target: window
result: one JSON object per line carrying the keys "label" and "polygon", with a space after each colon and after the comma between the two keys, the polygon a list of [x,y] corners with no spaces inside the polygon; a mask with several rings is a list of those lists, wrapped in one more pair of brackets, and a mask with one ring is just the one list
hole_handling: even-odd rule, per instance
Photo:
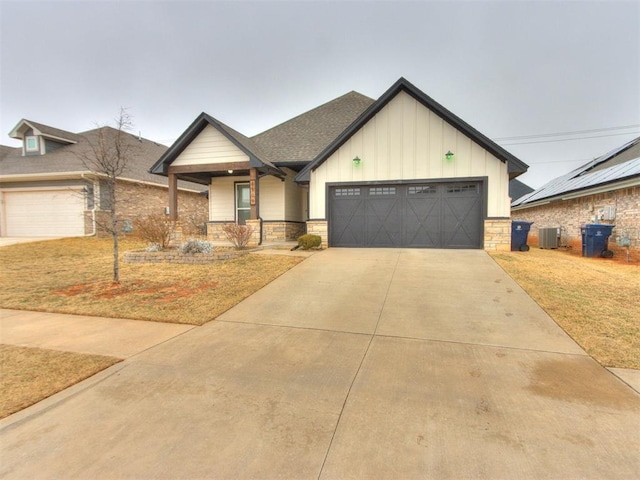
{"label": "window", "polygon": [[455,184],[447,187],[447,193],[463,193],[470,192],[477,193],[477,184]]}
{"label": "window", "polygon": [[435,194],[436,192],[436,188],[435,186],[423,185],[417,185],[413,186],[413,185],[408,187],[408,194],[410,195],[427,194]]}
{"label": "window", "polygon": [[86,197],[86,209],[88,210],[92,210],[95,208],[94,187],[93,183],[90,183],[86,185],[84,189]]}
{"label": "window", "polygon": [[26,152],[35,152],[39,151],[39,146],[38,137],[34,136],[28,136],[26,137],[25,138],[25,146]]}
{"label": "window", "polygon": [[360,194],[360,188],[336,188],[334,192],[334,196],[338,197],[343,196],[359,196]]}
{"label": "window", "polygon": [[369,195],[372,196],[391,195],[395,195],[396,193],[396,187],[373,187],[369,188]]}
{"label": "window", "polygon": [[236,186],[236,222],[243,226],[250,217],[251,206],[250,203],[250,187],[249,183],[237,183]]}

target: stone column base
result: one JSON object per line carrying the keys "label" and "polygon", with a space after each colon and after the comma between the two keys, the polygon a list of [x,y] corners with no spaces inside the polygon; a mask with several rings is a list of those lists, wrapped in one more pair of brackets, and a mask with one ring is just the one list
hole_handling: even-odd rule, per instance
{"label": "stone column base", "polygon": [[259,219],[254,220],[246,220],[246,225],[253,228],[253,232],[251,238],[246,246],[258,246],[261,241],[261,225],[262,221]]}
{"label": "stone column base", "polygon": [[311,234],[315,235],[320,236],[321,240],[321,244],[322,248],[328,248],[328,222],[325,220],[309,220],[306,222],[307,230],[307,234]]}
{"label": "stone column base", "polygon": [[511,218],[494,218],[492,219],[485,219],[484,224],[484,251],[511,251]]}

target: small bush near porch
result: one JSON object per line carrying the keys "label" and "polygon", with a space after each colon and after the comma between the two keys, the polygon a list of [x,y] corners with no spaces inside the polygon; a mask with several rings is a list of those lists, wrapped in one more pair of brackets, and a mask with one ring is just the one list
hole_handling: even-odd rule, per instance
{"label": "small bush near porch", "polygon": [[[118,285],[111,282],[112,245],[109,240],[93,238],[71,238],[8,246],[0,249],[0,308],[30,310],[199,325],[212,320],[300,262],[302,258],[277,255],[247,255],[231,260],[203,265],[132,264],[121,262],[121,281]],[[147,243],[138,240],[123,239],[120,251],[143,249]]]}

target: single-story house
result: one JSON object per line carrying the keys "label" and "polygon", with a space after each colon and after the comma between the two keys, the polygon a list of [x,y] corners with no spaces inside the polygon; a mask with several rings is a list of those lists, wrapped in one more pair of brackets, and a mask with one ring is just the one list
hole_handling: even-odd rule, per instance
{"label": "single-story house", "polygon": [[[532,243],[535,243],[539,228],[559,228],[561,233],[560,245],[567,245],[581,250],[582,238],[581,226],[585,224],[605,224],[614,225],[608,248],[615,251],[622,244],[629,243],[632,249],[640,254],[640,136],[566,174],[552,180],[540,188],[513,201],[512,206],[512,217],[517,220],[535,222],[531,229]],[[626,251],[626,244],[622,250]]]}
{"label": "single-story house", "polygon": [[[83,156],[90,155],[99,138],[108,140],[118,132],[109,126],[76,134],[31,121],[23,118],[8,135],[23,142],[18,148],[3,146],[0,150],[0,237],[19,237],[84,236],[105,233],[99,227],[103,215],[110,210],[106,193],[107,184],[104,176],[88,168]],[[125,229],[129,230],[135,217],[167,211],[168,179],[149,174],[148,169],[168,148],[138,136],[125,134],[125,141],[130,154],[126,170],[117,183],[118,207]],[[207,207],[206,190],[197,184],[181,182],[176,191],[185,210],[185,219],[207,219]]]}
{"label": "single-story house", "polygon": [[209,188],[209,237],[222,240],[221,230],[225,223],[236,222],[252,225],[256,231],[255,243],[290,240],[305,232],[319,235],[325,247],[411,247],[509,249],[510,243],[510,212],[509,181],[528,170],[525,164],[428,96],[405,79],[401,78],[376,100],[351,92],[250,138],[245,136],[206,113],[201,114],[151,168],[150,172],[169,177],[170,211],[174,218],[179,218],[179,202],[175,193],[177,180],[201,183]]}

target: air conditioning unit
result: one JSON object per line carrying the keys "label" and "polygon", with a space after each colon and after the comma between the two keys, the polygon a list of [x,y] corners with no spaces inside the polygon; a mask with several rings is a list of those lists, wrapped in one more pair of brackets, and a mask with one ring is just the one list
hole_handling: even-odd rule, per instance
{"label": "air conditioning unit", "polygon": [[559,244],[560,232],[560,227],[544,227],[539,229],[539,248],[550,249],[554,249],[558,248]]}

